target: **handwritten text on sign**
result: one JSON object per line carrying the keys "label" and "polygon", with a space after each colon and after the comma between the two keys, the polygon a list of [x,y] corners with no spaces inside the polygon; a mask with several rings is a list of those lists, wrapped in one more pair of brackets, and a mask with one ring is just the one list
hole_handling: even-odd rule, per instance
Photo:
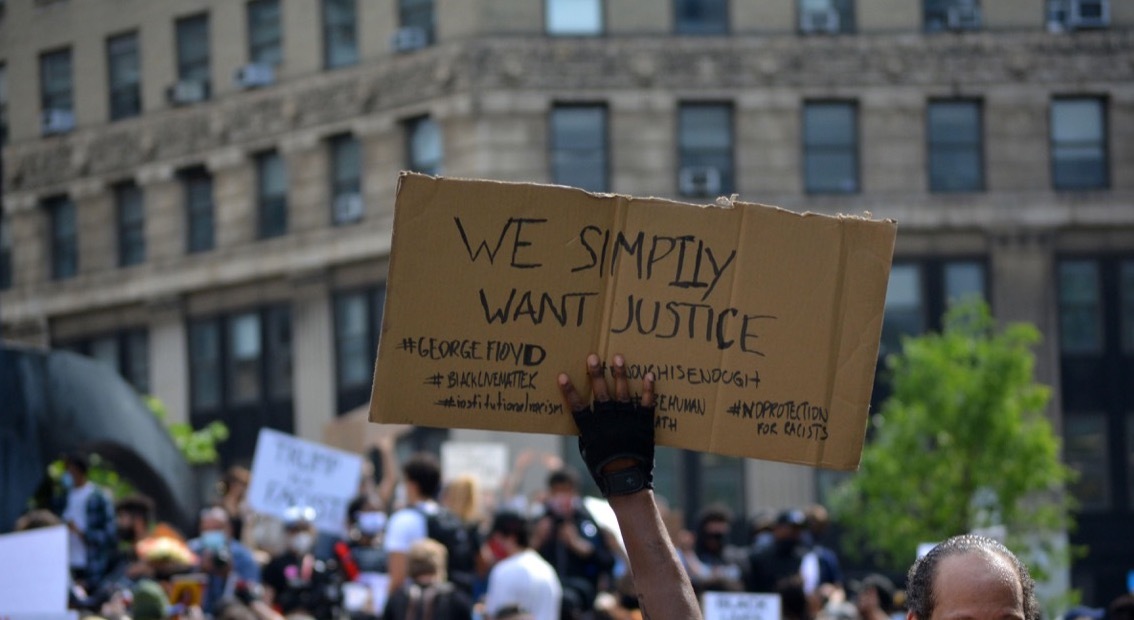
{"label": "handwritten text on sign", "polygon": [[361,473],[361,460],[359,456],[300,439],[290,435],[265,428],[260,431],[255,452],[248,501],[252,509],[280,518],[285,518],[290,507],[309,507],[315,510],[316,516],[315,526],[321,531],[331,533],[345,533],[348,503],[357,495]]}
{"label": "handwritten text on sign", "polygon": [[608,361],[614,352],[626,353],[634,390],[648,371],[659,381],[656,424],[659,444],[842,468],[857,465],[873,377],[894,229],[888,222],[800,215],[768,207],[738,203],[726,208],[702,208],[659,200],[595,195],[560,187],[449,180],[406,174],[399,187],[384,323],[372,401],[372,421],[567,434],[576,432],[557,392],[556,375],[565,370],[586,390],[581,360],[592,350]]}

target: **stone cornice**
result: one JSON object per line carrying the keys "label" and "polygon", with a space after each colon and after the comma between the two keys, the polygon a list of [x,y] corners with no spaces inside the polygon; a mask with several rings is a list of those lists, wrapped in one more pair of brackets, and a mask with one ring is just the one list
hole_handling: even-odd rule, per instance
{"label": "stone cornice", "polygon": [[543,92],[552,97],[606,97],[618,92],[669,92],[676,96],[732,97],[758,89],[791,90],[803,96],[852,96],[871,87],[976,95],[1004,84],[1027,84],[1057,92],[1125,88],[1134,81],[1134,31],[1104,31],[1073,34],[1009,33],[850,35],[831,37],[766,36],[692,37],[605,37],[593,39],[554,39],[524,36],[460,41],[339,71],[315,74],[265,89],[234,94],[190,107],[161,110],[133,120],[77,130],[72,134],[9,145],[6,154],[6,191],[16,197],[66,191],[70,182],[82,177],[129,178],[139,166],[158,162],[178,166],[204,160],[219,148],[256,148],[296,130],[349,125],[361,117],[421,113],[427,103],[459,95],[473,96],[510,91]]}

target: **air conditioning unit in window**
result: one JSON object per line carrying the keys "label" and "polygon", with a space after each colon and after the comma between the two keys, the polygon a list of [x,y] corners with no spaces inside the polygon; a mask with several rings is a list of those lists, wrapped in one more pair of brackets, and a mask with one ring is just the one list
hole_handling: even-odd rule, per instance
{"label": "air conditioning unit in window", "polygon": [[833,8],[827,8],[823,9],[807,9],[802,11],[801,16],[800,30],[804,33],[830,33],[832,34],[840,32],[840,17],[838,12]]}
{"label": "air conditioning unit in window", "polygon": [[208,91],[206,83],[200,80],[181,80],[169,87],[167,93],[167,97],[170,102],[177,105],[191,104],[203,101],[207,98]]}
{"label": "air conditioning unit in window", "polygon": [[362,196],[358,193],[350,193],[337,196],[333,202],[333,212],[334,222],[339,223],[345,223],[357,221],[361,219],[363,214],[363,203]]}
{"label": "air conditioning unit in window", "polygon": [[237,85],[243,88],[254,88],[272,85],[275,81],[275,67],[267,63],[250,63],[236,70],[235,79]]}
{"label": "air conditioning unit in window", "polygon": [[1070,0],[1069,9],[1067,13],[1067,25],[1072,29],[1091,28],[1103,28],[1109,25],[1110,20],[1108,0]]}
{"label": "air conditioning unit in window", "polygon": [[43,112],[42,125],[43,134],[57,134],[69,132],[73,129],[75,124],[73,111],[61,109],[48,109]]}
{"label": "air conditioning unit in window", "polygon": [[718,195],[721,189],[721,174],[717,168],[710,166],[688,166],[680,169],[678,179],[679,190],[682,195],[690,196],[713,197]]}
{"label": "air conditioning unit in window", "polygon": [[413,26],[399,28],[395,33],[392,40],[392,49],[396,52],[407,52],[423,48],[428,45],[428,37],[424,28]]}
{"label": "air conditioning unit in window", "polygon": [[947,19],[947,27],[952,31],[975,30],[981,28],[981,16],[979,7],[972,3],[968,2],[958,2],[952,6],[948,7],[946,15]]}

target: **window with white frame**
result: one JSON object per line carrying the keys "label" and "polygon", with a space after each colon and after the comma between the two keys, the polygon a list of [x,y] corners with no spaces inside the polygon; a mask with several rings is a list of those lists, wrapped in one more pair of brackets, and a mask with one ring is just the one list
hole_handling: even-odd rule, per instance
{"label": "window with white frame", "polygon": [[332,220],[334,224],[346,224],[359,221],[363,216],[363,205],[361,187],[361,148],[357,138],[349,133],[332,137],[328,141],[328,146],[330,165],[330,190],[332,210]]}
{"label": "window with white frame", "polygon": [[122,267],[144,263],[146,253],[144,205],[142,189],[132,182],[125,182],[116,185],[114,189],[116,212],[118,247],[118,265]]}
{"label": "window with white frame", "polygon": [[278,65],[282,60],[283,54],[282,41],[281,9],[279,0],[251,0],[247,6],[248,55],[250,62],[268,65]]}

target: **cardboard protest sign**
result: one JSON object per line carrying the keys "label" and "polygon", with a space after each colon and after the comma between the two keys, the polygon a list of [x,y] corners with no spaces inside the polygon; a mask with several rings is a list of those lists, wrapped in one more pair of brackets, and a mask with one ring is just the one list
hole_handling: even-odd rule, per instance
{"label": "cardboard protest sign", "polygon": [[312,507],[316,514],[315,526],[322,532],[342,534],[346,533],[347,505],[358,494],[362,465],[361,458],[357,455],[296,438],[291,435],[262,427],[259,434],[253,461],[251,480],[247,496],[248,503],[251,509],[283,519],[291,507]]}
{"label": "cardboard protest sign", "polygon": [[495,492],[508,474],[508,454],[507,445],[500,443],[460,442],[445,442],[441,447],[442,479],[448,482],[457,476],[464,474],[473,476],[482,490]]}
{"label": "cardboard protest sign", "polygon": [[70,580],[68,546],[68,529],[64,526],[55,526],[22,532],[0,535],[0,558],[6,559],[0,563],[0,617],[21,617],[42,615],[46,618],[61,618],[68,612],[68,591]]}
{"label": "cardboard protest sign", "polygon": [[781,597],[776,594],[737,593],[727,592],[707,592],[702,595],[702,605],[705,620],[779,620],[781,616]]}
{"label": "cardboard protest sign", "polygon": [[369,418],[375,422],[565,434],[577,432],[557,393],[556,374],[563,370],[586,393],[585,355],[593,350],[608,361],[614,353],[625,353],[633,389],[640,392],[640,379],[649,371],[657,377],[657,441],[661,445],[844,469],[858,466],[876,364],[885,293],[896,231],[894,222],[796,213],[772,207],[736,202],[706,208],[664,200],[593,194],[566,187],[445,179],[403,173],[398,188],[386,304]]}

